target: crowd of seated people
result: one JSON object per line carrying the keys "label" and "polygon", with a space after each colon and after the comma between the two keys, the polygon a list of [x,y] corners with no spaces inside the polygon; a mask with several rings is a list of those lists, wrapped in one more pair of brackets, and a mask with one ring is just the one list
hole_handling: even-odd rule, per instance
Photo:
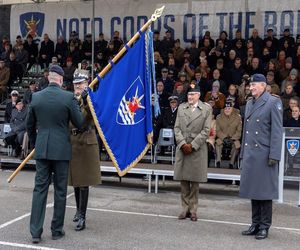
{"label": "crowd of seated people", "polygon": [[[264,37],[260,37],[258,29],[254,29],[249,39],[244,39],[240,30],[236,30],[233,40],[229,39],[226,31],[222,31],[217,39],[213,39],[208,30],[198,41],[193,40],[186,46],[182,46],[180,39],[174,39],[170,31],[166,31],[163,38],[158,30],[154,32],[154,60],[156,72],[156,88],[160,111],[159,116],[153,116],[154,142],[157,141],[160,129],[166,127],[171,129],[174,125],[174,112],[180,104],[186,101],[186,94],[190,84],[199,85],[201,92],[201,100],[210,104],[213,110],[214,119],[208,141],[209,146],[216,157],[217,167],[222,159],[223,149],[231,144],[230,154],[231,158],[229,167],[233,167],[236,156],[238,152],[241,129],[246,103],[251,97],[249,85],[250,77],[256,73],[265,74],[267,81],[267,91],[281,98],[283,105],[283,126],[298,126],[300,85],[299,77],[300,65],[300,35],[294,36],[290,33],[289,29],[285,29],[279,39],[274,34],[272,29],[268,29]],[[114,31],[113,38],[105,39],[104,34],[100,33],[94,44],[95,51],[92,55],[92,39],[91,34],[86,34],[82,42],[79,38],[77,32],[72,31],[68,42],[61,35],[54,44],[48,34],[44,34],[43,40],[39,45],[29,34],[24,42],[19,35],[13,45],[7,37],[3,37],[0,47],[0,94],[10,90],[11,85],[16,81],[22,81],[22,76],[35,64],[39,64],[43,71],[43,76],[31,84],[24,100],[25,105],[30,103],[32,93],[48,86],[48,67],[52,64],[58,64],[62,66],[65,72],[65,83],[63,87],[67,90],[71,90],[73,74],[76,68],[89,69],[92,57],[94,57],[94,68],[98,73],[117,54],[124,44],[118,31]],[[237,120],[236,135],[232,131],[224,137],[222,129],[226,120],[233,118]]]}

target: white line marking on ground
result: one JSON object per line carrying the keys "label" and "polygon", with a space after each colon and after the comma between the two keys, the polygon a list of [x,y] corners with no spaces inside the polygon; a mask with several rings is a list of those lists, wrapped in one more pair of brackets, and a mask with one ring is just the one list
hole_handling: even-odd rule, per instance
{"label": "white line marking on ground", "polygon": [[65,249],[51,248],[47,247],[35,246],[31,245],[23,244],[8,242],[0,241],[0,245],[2,245],[16,247],[31,249],[46,250],[63,250]]}
{"label": "white line marking on ground", "polygon": [[[30,216],[31,213],[27,213],[23,215],[16,218],[12,220],[7,222],[0,225],[0,229],[2,229],[10,225],[27,217]],[[54,205],[53,201],[52,203],[48,203],[46,207],[47,208],[49,208],[54,206]],[[67,197],[67,199],[72,196],[74,195],[74,193],[70,193]]]}
{"label": "white line marking on ground", "polygon": [[[134,212],[118,210],[103,209],[97,208],[88,208],[88,210],[94,211],[98,211],[114,213],[127,214],[134,215],[147,216],[152,217],[169,218],[176,219],[179,217],[167,215],[154,214],[146,213]],[[208,222],[210,223],[227,224],[243,226],[249,226],[249,224],[245,223],[234,222],[228,221],[213,220],[205,219],[198,219],[198,221]],[[300,229],[296,228],[291,228],[274,226],[272,228],[280,230],[293,231],[300,232]],[[77,209],[76,208],[75,206],[67,206],[67,208]]]}

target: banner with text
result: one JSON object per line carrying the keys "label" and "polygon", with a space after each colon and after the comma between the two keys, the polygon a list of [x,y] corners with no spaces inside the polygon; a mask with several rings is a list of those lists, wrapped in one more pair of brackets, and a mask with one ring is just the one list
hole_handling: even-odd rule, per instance
{"label": "banner with text", "polygon": [[[230,38],[234,37],[234,33],[238,29],[242,30],[243,37],[247,38],[251,36],[252,30],[256,27],[262,37],[268,28],[272,28],[277,36],[280,36],[285,28],[289,28],[293,35],[300,34],[300,7],[299,0],[287,0],[283,1],[273,0],[234,0],[194,1],[188,0],[183,3],[177,0],[164,2],[157,0],[148,1],[144,0],[113,0],[109,1],[95,1],[95,36],[97,37],[99,33],[103,32],[106,39],[110,39],[115,31],[119,31],[122,38],[126,41],[132,37],[142,26],[148,19],[156,8],[166,5],[166,7],[162,17],[152,25],[152,30],[157,30],[161,32],[161,38],[163,37],[166,30],[170,30],[173,37],[181,39],[183,43],[188,43],[193,39],[197,40],[204,34],[206,30],[210,31],[213,38],[216,39],[221,31],[225,30],[228,34]],[[68,40],[70,32],[74,30],[78,32],[81,40],[86,33],[91,33],[92,7],[91,1],[86,2],[81,1],[72,3],[63,2],[59,3],[26,4],[20,5],[13,5],[11,10],[10,27],[11,40],[14,41],[17,35],[27,36],[27,34],[31,34],[38,39],[45,33],[49,33],[51,40],[56,40],[57,36],[61,35]]]}

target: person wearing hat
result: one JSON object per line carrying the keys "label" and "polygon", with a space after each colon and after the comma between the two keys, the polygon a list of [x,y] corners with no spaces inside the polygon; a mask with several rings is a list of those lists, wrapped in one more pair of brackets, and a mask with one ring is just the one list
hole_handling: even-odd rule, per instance
{"label": "person wearing hat", "polygon": [[16,102],[15,107],[12,111],[11,116],[10,122],[9,122],[11,130],[6,136],[3,142],[7,145],[11,145],[13,150],[13,156],[16,157],[20,156],[21,150],[22,150],[21,146],[23,142],[23,138],[26,130],[25,123],[27,112],[27,111],[23,102],[20,98],[17,98]]}
{"label": "person wearing hat", "polygon": [[10,70],[9,68],[5,66],[5,61],[1,59],[0,60],[0,90],[1,102],[5,100],[2,99],[4,99],[7,92],[7,87],[10,77]]}
{"label": "person wearing hat", "polygon": [[54,210],[51,225],[52,239],[57,240],[63,237],[65,233],[63,229],[65,213],[68,177],[69,162],[71,159],[71,147],[70,140],[69,123],[72,122],[77,128],[81,129],[83,122],[83,116],[80,111],[78,103],[73,94],[61,89],[63,82],[64,71],[59,65],[53,65],[49,70],[49,86],[43,90],[33,94],[29,109],[26,125],[27,131],[31,145],[35,145],[36,174],[33,193],[30,223],[30,231],[33,243],[39,243],[41,240],[45,215],[48,190],[53,175],[53,180],[55,196],[54,197]]}
{"label": "person wearing hat", "polygon": [[84,118],[84,122],[81,129],[76,128],[72,123],[70,125],[72,152],[72,157],[69,168],[69,178],[68,185],[73,186],[75,195],[76,207],[76,213],[73,219],[76,223],[75,230],[78,231],[85,229],[86,219],[86,215],[89,192],[89,186],[101,184],[101,173],[99,170],[100,163],[99,154],[99,147],[96,135],[95,126],[91,112],[87,103],[83,97],[83,95],[87,95],[88,82],[89,78],[89,71],[83,70],[76,70],[73,77],[74,93],[80,104],[80,108]]}
{"label": "person wearing hat", "polygon": [[19,96],[19,92],[17,90],[13,90],[10,94],[11,98],[11,101],[6,104],[5,113],[4,117],[5,123],[9,123],[10,122],[13,109],[15,109],[16,103],[17,100]]}
{"label": "person wearing hat", "polygon": [[216,156],[217,160],[216,164],[219,169],[221,162],[222,151],[224,147],[230,150],[230,160],[229,167],[231,170],[234,166],[238,152],[240,148],[240,143],[242,128],[242,119],[239,113],[239,110],[234,108],[234,102],[230,100],[226,102],[224,109],[222,109],[220,114],[216,117]]}
{"label": "person wearing hat", "polygon": [[209,135],[211,119],[212,119],[212,109],[209,105],[200,101],[200,89],[197,85],[193,85],[188,91],[187,97],[188,101],[179,105],[174,130],[175,137],[177,145],[176,150],[176,156],[174,170],[174,180],[180,181],[181,187],[181,197],[182,211],[177,219],[184,219],[189,218],[193,221],[197,221],[198,193],[199,195],[199,183],[207,181],[207,162],[208,153],[206,141]]}
{"label": "person wearing hat", "polygon": [[218,80],[214,80],[212,84],[212,90],[207,92],[204,99],[205,102],[208,102],[209,98],[210,99],[214,100],[215,104],[215,108],[220,110],[223,109],[225,104],[226,98],[224,94],[220,92],[220,81]]}
{"label": "person wearing hat", "polygon": [[267,84],[270,85],[271,89],[271,93],[276,95],[280,95],[280,89],[278,85],[275,81],[275,76],[274,71],[268,71],[266,76]]}
{"label": "person wearing hat", "polygon": [[167,94],[170,95],[171,95],[173,91],[174,87],[174,82],[170,77],[169,79],[168,73],[169,75],[169,71],[165,66],[163,69],[162,67],[161,74],[161,79],[160,79],[164,84],[165,88],[165,92],[169,93]]}
{"label": "person wearing hat", "polygon": [[279,39],[279,44],[280,48],[283,48],[284,47],[284,43],[287,42],[290,47],[294,47],[295,43],[295,41],[294,37],[290,34],[290,30],[289,28],[285,28],[283,32],[283,36]]}
{"label": "person wearing hat", "polygon": [[33,93],[34,93],[38,91],[37,84],[35,80],[31,80],[29,83],[29,89],[26,90],[24,94],[24,100],[23,100],[25,105],[27,105],[31,103]]}
{"label": "person wearing hat", "polygon": [[170,105],[170,107],[166,108],[163,115],[163,128],[169,128],[173,129],[174,127],[177,115],[178,101],[178,96],[174,95],[176,96],[171,96],[168,98]]}
{"label": "person wearing hat", "polygon": [[281,158],[282,126],[283,108],[280,98],[270,95],[266,90],[266,79],[264,75],[260,74],[254,74],[251,79],[250,88],[253,99],[248,101],[246,105],[241,151],[240,150],[241,168],[240,193],[240,197],[244,198],[251,199],[252,213],[252,222],[250,227],[246,230],[242,232],[242,235],[252,235],[259,240],[267,238],[269,229],[272,223],[272,199],[278,199],[278,166]]}

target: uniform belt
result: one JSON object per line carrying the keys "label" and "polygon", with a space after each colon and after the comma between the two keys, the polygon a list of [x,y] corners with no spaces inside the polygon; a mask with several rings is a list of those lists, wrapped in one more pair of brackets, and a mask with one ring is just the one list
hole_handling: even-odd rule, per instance
{"label": "uniform belt", "polygon": [[80,129],[74,128],[70,131],[72,135],[77,136],[75,135],[81,134],[88,131],[92,130],[93,127],[86,127],[88,128]]}

